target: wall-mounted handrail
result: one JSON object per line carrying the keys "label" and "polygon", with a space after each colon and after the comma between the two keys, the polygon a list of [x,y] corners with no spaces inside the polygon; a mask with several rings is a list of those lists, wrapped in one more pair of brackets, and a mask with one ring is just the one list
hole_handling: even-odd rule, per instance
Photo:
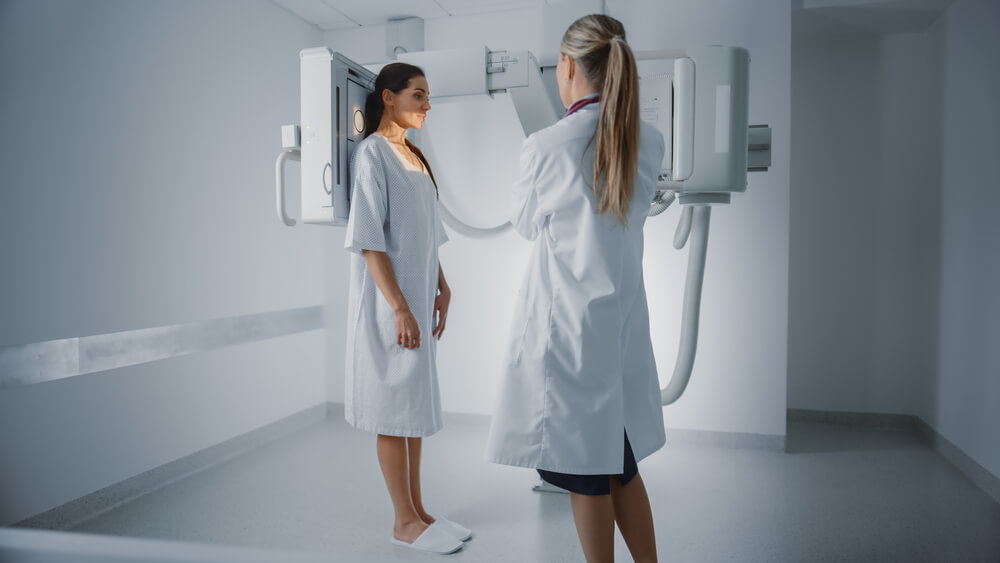
{"label": "wall-mounted handrail", "polygon": [[324,327],[323,306],[306,307],[207,320],[203,321],[16,345],[0,346],[0,390],[134,365],[319,329]]}
{"label": "wall-mounted handrail", "polygon": [[279,154],[276,160],[275,166],[276,182],[276,208],[279,219],[287,226],[294,226],[296,221],[287,216],[285,209],[284,192],[285,194],[284,169],[284,163],[288,160],[301,161],[301,152],[297,149],[286,149]]}

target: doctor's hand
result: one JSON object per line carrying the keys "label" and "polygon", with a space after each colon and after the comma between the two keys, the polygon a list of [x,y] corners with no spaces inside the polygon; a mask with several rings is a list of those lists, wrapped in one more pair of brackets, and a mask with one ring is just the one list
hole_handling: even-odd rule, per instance
{"label": "doctor's hand", "polygon": [[417,349],[420,345],[420,330],[417,322],[414,316],[410,310],[407,308],[395,312],[394,317],[394,322],[397,339],[397,344],[406,349]]}
{"label": "doctor's hand", "polygon": [[435,299],[433,314],[435,322],[435,327],[431,334],[439,339],[444,331],[450,303],[450,289],[446,289],[438,294]]}

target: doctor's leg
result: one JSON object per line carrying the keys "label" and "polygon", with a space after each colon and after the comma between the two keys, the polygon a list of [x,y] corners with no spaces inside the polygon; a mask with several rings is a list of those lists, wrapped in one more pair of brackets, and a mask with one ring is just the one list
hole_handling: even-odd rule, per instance
{"label": "doctor's leg", "polygon": [[430,524],[434,523],[435,519],[430,516],[425,510],[422,504],[422,500],[420,482],[420,465],[422,438],[407,438],[409,467],[409,482],[411,499],[416,512],[423,522]]}
{"label": "doctor's leg", "polygon": [[427,529],[428,525],[422,521],[414,506],[410,490],[410,480],[407,447],[407,438],[403,437],[383,435],[379,434],[377,438],[377,453],[379,462],[394,509],[395,515],[393,534],[396,539],[411,543]]}
{"label": "doctor's leg", "polygon": [[650,504],[641,476],[637,474],[625,486],[616,478],[611,478],[611,495],[614,507],[615,519],[625,541],[636,563],[645,563],[657,561],[653,521]]}
{"label": "doctor's leg", "polygon": [[609,563],[614,561],[614,532],[615,514],[611,494],[595,495],[585,495],[571,492],[570,496],[574,521],[587,563]]}

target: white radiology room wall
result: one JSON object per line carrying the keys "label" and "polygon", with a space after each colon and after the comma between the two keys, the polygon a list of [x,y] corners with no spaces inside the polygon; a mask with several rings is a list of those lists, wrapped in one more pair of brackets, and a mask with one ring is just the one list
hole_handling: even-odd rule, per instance
{"label": "white radiology room wall", "polygon": [[913,33],[884,36],[861,35],[793,41],[792,88],[793,125],[789,313],[789,407],[833,411],[914,414],[925,398],[935,365],[939,219],[936,137],[932,131],[938,112],[928,91],[933,78],[927,67],[928,48],[925,33]]}
{"label": "white radiology room wall", "polygon": [[939,359],[932,401],[921,416],[942,435],[995,475],[1000,478],[1000,407],[1000,283],[1000,221],[996,221],[1000,202],[996,161],[1000,151],[1000,70],[995,57],[1000,50],[1000,4],[990,0],[957,0],[930,31],[942,64],[937,82],[943,114],[941,122],[941,249]]}
{"label": "white radiology room wall", "polygon": [[[751,53],[750,122],[769,124],[773,130],[774,154],[771,172],[751,176],[748,193],[734,196],[732,205],[714,208],[709,246],[698,355],[687,395],[665,411],[667,427],[784,436],[786,394],[790,90],[790,10],[788,0],[748,3],[737,1],[648,2],[608,2],[608,13],[624,21],[634,50],[674,48],[718,43],[745,46]],[[530,245],[513,234],[489,241],[473,241],[449,230],[451,241],[442,248],[441,261],[454,293],[448,328],[438,350],[443,409],[491,415],[509,331],[510,315]],[[433,99],[434,79],[429,76],[433,108],[418,142],[431,157],[442,191],[441,199],[469,223],[488,227],[505,221],[508,186],[515,180],[518,153],[523,136],[507,96],[455,104]],[[679,335],[681,297],[687,253],[674,250],[671,243],[680,210],[673,209],[647,223],[646,283],[650,298],[653,337],[662,384],[666,383],[673,369]],[[486,44],[492,49],[539,49],[541,9],[425,20],[425,49],[439,49]],[[363,63],[385,62],[384,26],[326,33],[326,44]],[[342,385],[342,370],[337,370],[330,386]],[[331,296],[343,302],[347,295]],[[561,37],[544,38],[557,43]]]}
{"label": "white radiology room wall", "polygon": [[[324,304],[323,230],[289,229],[279,224],[274,211],[274,159],[280,147],[279,125],[298,120],[298,50],[322,42],[322,33],[266,1],[8,0],[0,4],[0,214],[0,285],[0,347]],[[324,402],[324,332],[319,330],[252,344],[0,391],[0,526],[9,524]]]}
{"label": "white radiology room wall", "polygon": [[865,273],[874,268],[870,247],[874,208],[861,202],[874,192],[878,167],[875,156],[877,141],[877,40],[864,36],[816,44],[792,42],[792,135],[790,241],[788,406],[794,408],[812,408],[828,410],[861,410],[855,397],[865,388],[869,372],[873,330],[868,319],[874,300],[873,284]]}
{"label": "white radiology room wall", "polygon": [[861,206],[870,201],[877,219],[872,231],[872,242],[875,304],[870,313],[873,331],[871,369],[876,376],[863,389],[868,395],[868,407],[876,412],[915,414],[929,393],[937,355],[936,338],[938,318],[940,223],[939,139],[936,133],[940,111],[928,86],[936,80],[928,71],[929,46],[926,33],[885,35],[879,43],[879,112],[877,189],[870,195],[857,198]]}
{"label": "white radiology room wall", "polygon": [[789,407],[823,410],[915,414],[995,476],[1000,476],[1000,446],[994,429],[1000,428],[1000,351],[1000,303],[995,292],[1000,281],[1000,228],[994,216],[1000,202],[994,162],[998,153],[1000,70],[991,57],[1000,50],[1000,7],[995,2],[958,0],[926,32],[793,45],[793,171],[789,345]]}

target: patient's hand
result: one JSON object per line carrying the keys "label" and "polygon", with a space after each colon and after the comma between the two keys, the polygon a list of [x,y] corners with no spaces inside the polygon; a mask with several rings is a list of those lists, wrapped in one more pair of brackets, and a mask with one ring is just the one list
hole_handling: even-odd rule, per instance
{"label": "patient's hand", "polygon": [[395,330],[397,335],[397,344],[406,349],[416,349],[420,347],[420,331],[419,326],[414,316],[410,310],[407,308],[395,312],[394,319]]}
{"label": "patient's hand", "polygon": [[439,339],[444,331],[450,303],[450,289],[446,289],[438,294],[435,299],[434,306],[434,313],[435,327],[431,334]]}

